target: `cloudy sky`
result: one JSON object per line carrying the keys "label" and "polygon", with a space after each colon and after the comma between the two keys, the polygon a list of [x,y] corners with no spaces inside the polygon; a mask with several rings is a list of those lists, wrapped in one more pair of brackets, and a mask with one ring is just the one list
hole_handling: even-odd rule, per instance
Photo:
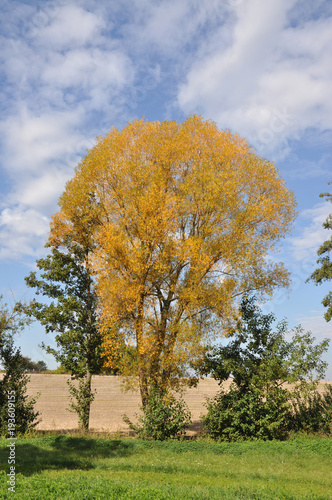
{"label": "cloudy sky", "polygon": [[[58,199],[79,160],[93,144],[96,136],[104,134],[113,126],[120,128],[136,117],[151,120],[183,120],[190,114],[197,113],[247,138],[259,154],[275,162],[288,186],[297,196],[299,214],[292,234],[284,240],[278,259],[282,259],[292,273],[293,283],[291,292],[279,291],[263,309],[275,312],[278,319],[287,318],[291,328],[300,323],[319,339],[332,336],[332,324],[325,323],[321,301],[330,287],[304,283],[315,267],[317,247],[331,235],[322,225],[332,207],[318,195],[331,189],[327,183],[332,180],[332,54],[332,2],[327,0],[174,0],[58,0],[28,1],[2,0],[0,26],[1,48],[0,57],[1,83],[0,106],[0,291],[9,303],[15,299],[32,298],[32,291],[25,287],[24,278],[34,267],[35,260],[45,254],[44,245],[49,225],[49,216],[56,211]],[[36,359],[46,359],[50,367],[56,366],[37,345],[46,339],[41,326],[34,325],[17,339],[24,354]],[[327,357],[330,365],[326,378],[332,379],[332,346]]]}

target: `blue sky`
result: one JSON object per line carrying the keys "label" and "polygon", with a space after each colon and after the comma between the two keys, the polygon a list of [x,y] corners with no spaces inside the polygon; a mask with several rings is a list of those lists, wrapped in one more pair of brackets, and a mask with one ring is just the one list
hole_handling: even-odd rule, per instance
{"label": "blue sky", "polygon": [[[332,207],[318,195],[330,188],[326,183],[332,179],[332,54],[332,1],[304,0],[129,0],[98,1],[86,0],[9,1],[2,0],[1,4],[0,103],[1,111],[0,134],[0,291],[10,304],[15,299],[31,299],[34,293],[25,287],[24,278],[34,267],[35,260],[44,255],[50,215],[57,210],[57,201],[80,158],[93,144],[96,136],[104,134],[113,126],[120,128],[136,117],[151,120],[183,120],[190,114],[197,113],[245,137],[259,154],[275,162],[288,187],[296,193],[299,213],[292,233],[283,242],[278,257],[292,273],[293,282],[291,291],[277,291],[274,298],[263,306],[264,311],[273,311],[280,320],[286,316],[291,329],[300,323],[319,339],[332,336],[332,324],[324,321],[321,300],[332,284],[317,287],[304,282],[314,269],[317,247],[332,235],[322,225]],[[34,324],[16,339],[24,354],[36,360],[45,359],[51,368],[56,365],[37,345],[47,338],[38,324]],[[332,345],[326,358],[330,363],[327,378],[332,380]]]}

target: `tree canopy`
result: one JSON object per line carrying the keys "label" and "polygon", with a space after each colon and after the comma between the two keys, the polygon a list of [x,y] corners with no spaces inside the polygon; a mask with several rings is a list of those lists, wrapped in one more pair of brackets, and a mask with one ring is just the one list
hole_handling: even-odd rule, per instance
{"label": "tree canopy", "polygon": [[37,362],[32,361],[30,357],[22,356],[22,366],[25,372],[39,372],[46,371],[47,369],[47,365],[45,361],[41,360]]}
{"label": "tree canopy", "polygon": [[173,121],[155,122],[136,120],[120,131],[114,128],[104,137],[100,138],[76,169],[75,175],[68,183],[59,203],[61,209],[53,216],[49,244],[57,246],[69,240],[77,245],[92,249],[91,265],[94,275],[99,303],[99,317],[108,364],[119,352],[119,345],[135,345],[137,354],[131,363],[123,362],[122,373],[138,375],[143,405],[148,399],[150,389],[155,386],[163,388],[176,387],[187,373],[189,362],[202,356],[207,339],[212,335],[224,335],[237,319],[239,300],[244,293],[255,290],[259,296],[271,295],[276,287],[289,285],[289,275],[281,263],[270,262],[267,255],[275,249],[290,228],[295,216],[295,202],[293,194],[285,185],[273,163],[258,156],[243,138],[228,131],[219,131],[215,123],[194,115],[180,124]]}
{"label": "tree canopy", "polygon": [[[312,273],[308,280],[312,280],[317,284],[322,284],[323,282],[332,280],[332,263],[330,255],[332,250],[332,236],[322,244],[317,251],[317,254],[320,256],[317,262],[320,266]],[[331,320],[332,316],[332,291],[330,291],[323,299],[322,303],[327,309],[324,316],[327,322]],[[323,224],[323,227],[327,229],[332,229],[332,212]],[[323,193],[319,196],[325,198],[332,203],[332,193]]]}
{"label": "tree canopy", "polygon": [[[304,332],[303,328],[299,325],[290,332],[285,320],[278,323],[273,332],[272,325],[276,318],[273,313],[263,314],[255,303],[255,297],[245,297],[241,304],[242,318],[230,342],[225,346],[215,346],[205,357],[205,362],[200,369],[206,374],[211,373],[214,378],[222,382],[232,376],[235,384],[242,392],[246,392],[251,385],[266,391],[274,385],[281,388],[285,383],[292,384],[323,379],[328,363],[322,360],[322,356],[328,349],[329,340],[325,339],[320,343],[315,345],[315,339],[310,332]],[[289,332],[293,334],[291,340],[287,341],[285,337]]]}

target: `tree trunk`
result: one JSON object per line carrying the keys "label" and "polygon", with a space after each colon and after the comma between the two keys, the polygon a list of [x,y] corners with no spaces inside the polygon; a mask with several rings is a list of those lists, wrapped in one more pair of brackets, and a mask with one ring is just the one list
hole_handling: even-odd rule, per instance
{"label": "tree trunk", "polygon": [[149,392],[148,379],[144,371],[140,371],[139,376],[139,381],[140,393],[142,404],[144,408],[147,406],[149,399]]}
{"label": "tree trunk", "polygon": [[140,393],[143,407],[146,407],[149,399],[149,388],[147,372],[146,367],[146,363],[143,342],[143,329],[144,297],[145,296],[141,295],[139,302],[137,314],[135,321],[136,338],[137,346],[138,372]]}
{"label": "tree trunk", "polygon": [[90,414],[91,403],[93,399],[93,396],[91,388],[92,376],[91,372],[89,371],[87,372],[86,385],[86,405],[84,409],[84,425],[83,430],[88,432],[89,428]]}

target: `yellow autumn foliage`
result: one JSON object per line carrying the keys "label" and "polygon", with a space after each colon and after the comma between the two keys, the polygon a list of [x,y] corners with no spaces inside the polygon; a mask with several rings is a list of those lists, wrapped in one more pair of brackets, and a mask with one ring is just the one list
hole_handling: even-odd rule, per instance
{"label": "yellow autumn foliage", "polygon": [[136,360],[130,364],[123,355],[122,373],[138,376],[143,403],[147,401],[150,387],[155,384],[166,390],[170,387],[177,387],[187,372],[189,363],[198,360],[211,337],[229,333],[237,320],[239,301],[244,293],[255,291],[261,297],[272,294],[276,288],[289,285],[289,276],[282,264],[269,261],[268,256],[290,229],[295,216],[295,202],[293,194],[286,186],[274,164],[258,156],[242,137],[227,131],[220,131],[214,122],[204,120],[198,116],[193,116],[179,124],[174,121],[154,122],[135,120],[120,131],[114,128],[91,149],[78,167],[60,200],[60,211],[53,216],[49,243],[56,246],[71,241],[89,250],[100,303],[100,324],[105,336],[105,354],[110,367],[119,352],[119,344],[130,343],[136,347]]}

